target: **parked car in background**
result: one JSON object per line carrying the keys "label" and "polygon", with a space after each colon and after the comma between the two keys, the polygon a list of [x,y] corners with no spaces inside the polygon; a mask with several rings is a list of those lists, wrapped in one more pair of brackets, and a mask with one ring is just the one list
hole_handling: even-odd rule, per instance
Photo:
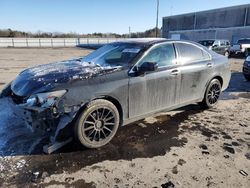
{"label": "parked car in background", "polygon": [[243,74],[246,80],[249,81],[250,81],[250,54],[246,59],[243,65]]}
{"label": "parked car in background", "polygon": [[217,104],[221,92],[227,88],[231,77],[230,68],[227,58],[211,51],[196,42],[160,39],[133,39],[107,44],[87,56],[82,58],[34,67],[23,71],[2,92],[1,97],[11,97],[14,102],[25,110],[26,114],[31,113],[28,122],[33,129],[39,128],[50,129],[55,135],[53,141],[57,140],[60,132],[64,130],[67,134],[71,132],[82,145],[91,148],[101,147],[109,142],[114,137],[120,125],[125,125],[162,111],[175,109],[196,102],[207,108],[212,107]]}
{"label": "parked car in background", "polygon": [[232,45],[230,52],[233,56],[234,53],[235,55],[239,54],[245,56],[243,57],[248,57],[250,54],[250,38],[246,38],[244,39],[239,39],[237,43],[237,44]]}
{"label": "parked car in background", "polygon": [[230,53],[230,46],[231,48],[229,40],[215,39],[213,40],[202,40],[197,43],[199,43],[204,46],[208,48],[210,50],[216,51],[215,52],[225,56],[228,57],[229,57]]}

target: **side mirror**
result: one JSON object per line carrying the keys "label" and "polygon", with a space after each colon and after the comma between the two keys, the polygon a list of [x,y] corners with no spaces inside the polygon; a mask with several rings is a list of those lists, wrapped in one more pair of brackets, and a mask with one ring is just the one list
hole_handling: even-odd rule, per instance
{"label": "side mirror", "polygon": [[218,47],[218,45],[214,45],[211,47],[216,48]]}
{"label": "side mirror", "polygon": [[154,71],[158,69],[158,64],[155,62],[144,62],[138,69],[139,74],[142,74],[146,72],[150,72]]}

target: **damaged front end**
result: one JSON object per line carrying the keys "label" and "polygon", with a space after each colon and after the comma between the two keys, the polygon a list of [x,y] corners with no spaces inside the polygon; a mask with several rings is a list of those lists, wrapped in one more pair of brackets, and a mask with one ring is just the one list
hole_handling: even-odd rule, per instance
{"label": "damaged front end", "polygon": [[58,149],[64,145],[72,141],[72,136],[71,129],[66,130],[65,128],[71,123],[80,108],[76,106],[70,108],[65,106],[65,96],[68,90],[58,90],[60,91],[55,91],[43,93],[34,94],[27,98],[25,97],[21,97],[11,92],[10,96],[15,104],[22,109],[22,117],[25,121],[28,126],[34,131],[42,132],[46,132],[50,138],[50,143],[44,146],[43,149],[45,153],[51,153]]}
{"label": "damaged front end", "polygon": [[[58,119],[63,113],[64,115],[63,101],[63,97],[66,93],[68,91],[64,90],[52,92],[45,93],[41,93],[33,95],[26,99],[25,98],[23,99],[12,93],[12,97],[13,101],[23,108],[28,111],[32,115],[26,117],[27,122],[31,125],[33,129],[42,129],[44,130],[53,128],[53,124],[57,124]],[[52,124],[52,128],[50,125],[44,125],[47,123]],[[32,121],[35,120],[37,121]]]}
{"label": "damaged front end", "polygon": [[77,99],[75,103],[72,103],[72,96],[68,100],[67,93],[73,83],[77,83],[86,84],[88,78],[103,74],[109,71],[113,71],[115,68],[104,67],[76,59],[74,60],[65,61],[37,66],[35,67],[29,68],[23,71],[9,84],[4,88],[0,94],[0,98],[5,97],[11,97],[16,106],[21,108],[23,112],[20,116],[33,131],[44,131],[50,136],[50,144],[44,147],[44,152],[51,153],[66,143],[70,142],[72,135],[72,129],[69,125],[73,120],[82,105],[83,100]]}

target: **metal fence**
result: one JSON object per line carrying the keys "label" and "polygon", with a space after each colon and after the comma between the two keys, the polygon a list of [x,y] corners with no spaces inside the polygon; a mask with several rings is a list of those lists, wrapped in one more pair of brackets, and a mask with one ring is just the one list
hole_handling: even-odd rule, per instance
{"label": "metal fence", "polygon": [[45,47],[74,47],[80,45],[102,44],[104,44],[117,41],[122,40],[121,38],[0,38],[0,47],[42,47],[40,48]]}

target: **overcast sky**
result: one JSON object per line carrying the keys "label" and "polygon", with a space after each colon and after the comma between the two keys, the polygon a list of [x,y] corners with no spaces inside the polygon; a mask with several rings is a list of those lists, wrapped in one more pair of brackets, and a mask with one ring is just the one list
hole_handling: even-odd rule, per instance
{"label": "overcast sky", "polygon": [[[9,28],[17,30],[36,32],[37,30],[48,32],[73,32],[82,33],[105,32],[124,33],[128,33],[129,27],[131,27],[132,32],[143,31],[155,27],[156,17],[156,0],[0,0],[0,29],[4,29]],[[167,16],[211,9],[250,3],[249,0],[169,0],[160,0],[159,26],[162,26],[162,17]]]}

